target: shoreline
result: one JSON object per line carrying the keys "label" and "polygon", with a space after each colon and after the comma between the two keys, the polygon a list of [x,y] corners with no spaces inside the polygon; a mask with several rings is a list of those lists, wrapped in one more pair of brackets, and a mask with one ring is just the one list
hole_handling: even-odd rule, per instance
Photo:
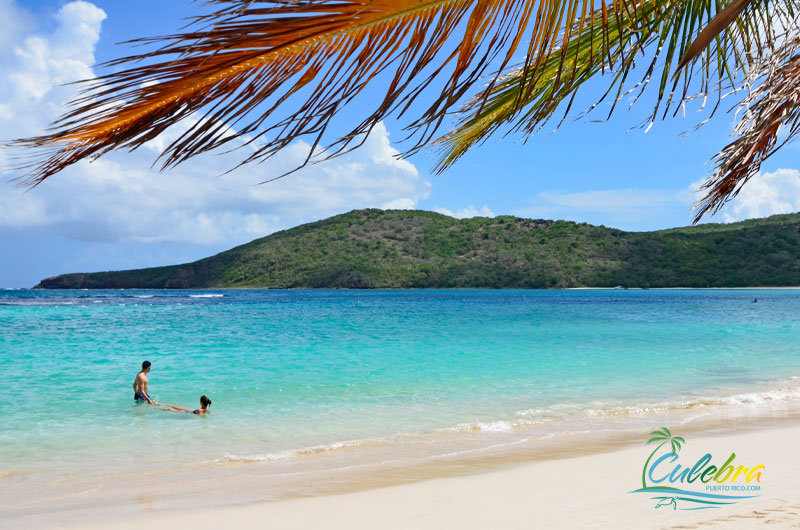
{"label": "shoreline", "polygon": [[[240,465],[234,475],[196,480],[163,488],[128,488],[124,490],[81,492],[69,498],[57,500],[44,512],[39,505],[0,512],[0,518],[27,528],[95,528],[173,527],[218,528],[223,520],[237,521],[236,526],[247,526],[250,518],[281,520],[280,528],[315,528],[312,520],[303,519],[308,511],[325,513],[329,528],[354,528],[347,510],[339,509],[342,498],[353,505],[352,510],[370,512],[376,519],[374,525],[354,527],[372,528],[388,524],[380,514],[391,510],[391,506],[419,496],[447,497],[462,489],[506,488],[508,481],[519,484],[544,475],[549,481],[575,472],[575,466],[592,468],[601,474],[627,476],[626,485],[619,481],[620,496],[636,488],[641,462],[647,451],[643,443],[650,430],[642,428],[637,431],[576,433],[566,438],[531,442],[511,451],[483,451],[477,455],[449,460],[445,459],[409,465],[327,470],[310,474],[278,477],[283,481],[295,483],[279,497],[270,496],[270,484],[246,465]],[[772,444],[800,438],[800,405],[792,403],[764,407],[755,414],[719,414],[714,417],[689,422],[671,429],[694,446],[697,439],[728,440],[738,456],[744,439],[749,441],[745,447],[759,458],[782,456],[787,461],[794,458],[788,449],[762,450]],[[419,528],[440,528],[440,517],[457,517],[452,511],[436,509],[412,523]],[[511,499],[496,499],[498,510],[525,510],[525,504],[510,507]],[[652,506],[637,508],[639,528],[653,513]],[[587,490],[582,496],[594,502],[609,501]],[[750,503],[742,503],[724,513],[739,513]],[[466,505],[482,502],[480,498],[465,498]],[[776,499],[765,496],[759,506]],[[791,495],[800,496],[800,483]],[[538,493],[544,495],[553,493],[547,488]],[[752,439],[763,439],[764,444],[754,443]],[[571,493],[565,490],[560,493],[567,498]],[[636,503],[624,502],[629,509]],[[470,523],[471,519],[465,515],[463,522]],[[633,519],[624,519],[634,527]],[[591,515],[580,511],[580,517]],[[777,466],[773,461],[770,472]]]}
{"label": "shoreline", "polygon": [[694,446],[695,454],[705,451],[724,456],[733,450],[745,463],[758,462],[766,466],[762,484],[765,490],[761,497],[718,509],[694,511],[655,510],[651,499],[629,493],[638,486],[640,465],[648,451],[640,443],[600,453],[528,462],[502,468],[343,493],[235,506],[203,508],[199,499],[187,500],[191,507],[120,517],[107,510],[88,524],[57,526],[65,528],[109,528],[115,530],[139,528],[195,528],[248,527],[264,522],[281,529],[320,528],[340,529],[365,528],[404,528],[435,529],[447,527],[468,528],[531,528],[531,524],[545,528],[685,528],[756,528],[768,522],[772,528],[791,528],[798,520],[800,486],[794,478],[800,470],[800,463],[793,456],[794,444],[800,433],[800,426],[773,425],[754,428],[741,432],[711,432],[687,437],[687,447]]}
{"label": "shoreline", "polygon": [[700,291],[711,290],[800,290],[800,286],[762,286],[712,287],[625,287],[621,288],[613,287],[594,287],[590,286],[550,288],[504,287],[497,288],[493,287],[417,287],[395,288],[349,288],[327,287],[320,288],[308,287],[208,287],[186,288],[155,288],[141,287],[119,288],[63,288],[53,289],[34,286],[35,287],[5,287],[4,290],[61,291],[167,291],[171,292],[190,291],[347,291],[362,291],[366,292],[383,291],[479,291],[483,290],[494,291],[573,291],[588,290],[611,291],[634,290],[638,291],[679,290],[696,290]]}

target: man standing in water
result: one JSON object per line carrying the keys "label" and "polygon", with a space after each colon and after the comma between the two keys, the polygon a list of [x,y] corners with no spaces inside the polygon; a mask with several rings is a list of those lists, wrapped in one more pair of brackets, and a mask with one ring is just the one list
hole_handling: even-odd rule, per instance
{"label": "man standing in water", "polygon": [[148,390],[148,380],[147,375],[151,369],[151,363],[145,360],[142,364],[142,370],[137,375],[133,384],[134,394],[134,400],[138,403],[148,402],[151,405],[160,405],[160,403],[155,402],[149,397]]}

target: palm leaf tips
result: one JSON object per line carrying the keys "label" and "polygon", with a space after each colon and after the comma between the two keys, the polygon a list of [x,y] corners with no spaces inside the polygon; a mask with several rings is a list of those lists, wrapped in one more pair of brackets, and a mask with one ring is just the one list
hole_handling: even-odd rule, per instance
{"label": "palm leaf tips", "polygon": [[[388,74],[385,94],[352,123],[349,131],[328,145],[332,154],[340,154],[360,144],[372,128],[392,111],[402,112],[437,78],[443,87],[411,127],[417,133],[416,148],[425,144],[459,98],[482,76],[495,58],[505,65],[517,49],[533,13],[535,0],[272,0],[210,0],[219,10],[202,17],[183,34],[149,41],[163,45],[156,50],[109,63],[128,68],[107,74],[90,83],[87,91],[74,102],[74,108],[54,125],[54,129],[44,136],[17,141],[17,145],[46,149],[47,158],[29,168],[28,183],[34,185],[81,159],[96,157],[112,149],[136,148],[192,114],[203,113],[203,117],[161,155],[164,168],[245,137],[255,149],[243,163],[264,160],[297,139],[310,135],[314,147],[324,142],[326,130],[337,113],[352,101],[375,76],[394,65],[394,71]],[[537,23],[531,35],[542,49],[552,48],[558,36],[557,19],[592,0],[568,0],[548,14],[549,25]],[[227,124],[237,127],[232,134]]]}
{"label": "palm leaf tips", "polygon": [[[652,79],[657,86],[654,108],[648,122],[675,112],[691,97],[738,87],[737,74],[758,75],[765,89],[746,98],[758,110],[734,131],[741,137],[716,156],[717,171],[705,188],[709,194],[697,205],[697,218],[724,205],[783,143],[777,144],[778,130],[787,123],[794,138],[796,99],[788,88],[780,96],[791,99],[782,107],[768,90],[777,83],[795,83],[794,59],[786,48],[773,54],[773,18],[794,22],[793,4],[787,0],[613,0],[596,4],[589,0],[207,0],[210,11],[198,17],[182,34],[139,41],[154,49],[106,64],[114,69],[89,82],[65,114],[42,136],[18,140],[11,145],[33,149],[40,155],[23,164],[22,182],[34,186],[78,161],[96,158],[114,149],[135,149],[192,115],[198,119],[161,153],[160,162],[164,169],[223,146],[243,147],[242,164],[265,161],[297,139],[309,138],[310,150],[301,166],[348,152],[362,144],[373,127],[388,116],[409,117],[407,155],[433,144],[441,155],[435,169],[441,172],[504,126],[525,136],[535,133],[558,114],[567,118],[578,90],[599,74],[608,77],[597,104],[608,98],[609,115],[623,96],[635,91],[636,99]],[[455,130],[442,136],[437,132],[452,113],[459,116]],[[634,70],[644,73],[641,80],[629,86]],[[363,102],[368,85],[379,89]],[[636,67],[636,57],[644,58],[644,69]],[[332,128],[346,132],[331,136]]]}

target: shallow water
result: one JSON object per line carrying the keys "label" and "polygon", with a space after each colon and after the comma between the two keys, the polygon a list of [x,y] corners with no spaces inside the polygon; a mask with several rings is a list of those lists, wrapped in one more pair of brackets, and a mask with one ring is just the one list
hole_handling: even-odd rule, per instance
{"label": "shallow water", "polygon": [[[428,458],[554,436],[563,432],[638,428],[660,417],[684,422],[720,407],[753,407],[800,400],[800,300],[800,291],[649,290],[641,291],[67,291],[0,290],[0,377],[4,385],[0,416],[0,484],[26,498],[93,489],[135,476],[159,476],[167,471],[258,462],[282,473],[405,457]],[[133,403],[131,386],[142,360],[151,360],[150,392],[157,401],[195,408],[202,393],[214,400],[209,417],[170,413]]]}

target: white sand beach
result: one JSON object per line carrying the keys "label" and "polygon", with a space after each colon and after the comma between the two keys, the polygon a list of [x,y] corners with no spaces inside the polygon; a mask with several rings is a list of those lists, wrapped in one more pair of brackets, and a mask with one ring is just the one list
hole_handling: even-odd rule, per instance
{"label": "white sand beach", "polygon": [[[608,452],[518,464],[500,469],[341,494],[208,509],[195,499],[179,510],[148,513],[145,505],[141,513],[121,517],[108,510],[96,510],[92,524],[68,525],[52,524],[58,528],[133,529],[189,528],[197,529],[242,528],[319,529],[443,529],[492,529],[568,528],[585,529],[666,528],[685,529],[722,528],[726,529],[763,528],[800,528],[800,461],[796,456],[797,441],[800,437],[800,426],[785,423],[720,434],[698,433],[686,435],[687,443],[680,455],[692,462],[708,451],[720,463],[735,451],[737,464],[748,466],[764,465],[760,497],[715,509],[685,511],[664,507],[655,510],[649,495],[628,493],[641,485],[641,468],[650,450],[642,444]],[[214,484],[208,484],[206,497],[214,498]]]}

